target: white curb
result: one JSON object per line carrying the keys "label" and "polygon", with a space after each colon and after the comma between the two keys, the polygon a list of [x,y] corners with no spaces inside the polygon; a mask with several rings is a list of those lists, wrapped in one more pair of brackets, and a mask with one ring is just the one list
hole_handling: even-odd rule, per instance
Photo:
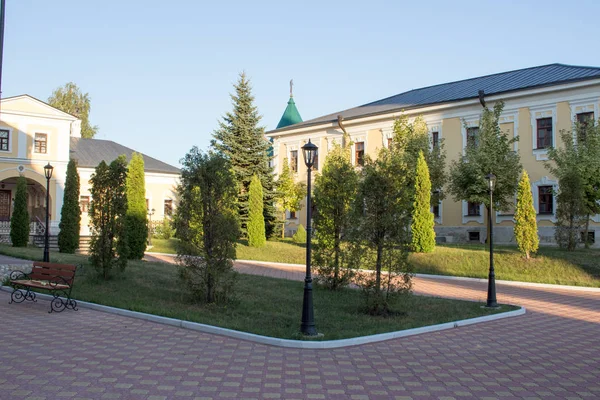
{"label": "white curb", "polygon": [[[167,325],[213,334],[279,347],[309,349],[332,349],[379,342],[387,340],[456,328],[464,326],[522,315],[526,314],[526,310],[523,306],[520,309],[508,312],[462,320],[417,328],[347,339],[323,341],[307,341],[276,338],[249,333],[198,323],[117,308],[77,300],[78,306],[95,310]],[[51,300],[53,296],[37,293],[35,295],[43,299]],[[0,290],[11,292],[13,288],[0,286]]]}

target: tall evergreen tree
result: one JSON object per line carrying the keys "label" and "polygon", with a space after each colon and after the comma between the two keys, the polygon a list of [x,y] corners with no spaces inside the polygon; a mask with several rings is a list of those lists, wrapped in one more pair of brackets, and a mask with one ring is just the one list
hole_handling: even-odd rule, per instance
{"label": "tall evergreen tree", "polygon": [[13,247],[26,247],[29,239],[29,228],[30,220],[27,208],[27,181],[25,177],[21,176],[17,179],[16,191],[13,210],[10,223],[10,236]]}
{"label": "tall evergreen tree", "polygon": [[126,267],[128,250],[125,223],[127,207],[126,188],[127,165],[125,156],[121,155],[108,166],[103,160],[96,168],[90,180],[92,186],[91,190],[92,200],[90,210],[90,219],[92,230],[92,239],[90,245],[90,262],[104,279],[109,279],[112,268],[117,267],[122,270]]}
{"label": "tall evergreen tree", "polygon": [[249,80],[243,72],[234,86],[235,94],[231,95],[233,106],[233,110],[225,115],[213,135],[212,146],[229,159],[235,178],[239,185],[238,196],[238,211],[243,235],[247,235],[247,226],[249,215],[249,188],[252,176],[257,175],[263,187],[264,205],[263,213],[267,237],[272,235],[276,221],[274,200],[274,181],[272,169],[269,165],[270,158],[269,154],[270,142],[264,137],[264,127],[258,126],[261,118],[255,105]]}
{"label": "tall evergreen tree", "polygon": [[526,171],[524,170],[517,189],[517,202],[514,217],[515,221],[514,230],[516,241],[521,252],[529,259],[531,253],[536,252],[539,246],[539,241],[537,227],[536,212],[534,206],[529,177]]}
{"label": "tall evergreen tree", "polygon": [[127,191],[127,215],[126,219],[127,239],[129,250],[128,255],[130,259],[142,259],[146,249],[148,234],[148,229],[147,214],[145,196],[145,183],[144,164],[143,155],[134,152],[128,166],[126,183]]}
{"label": "tall evergreen tree", "polygon": [[79,247],[80,228],[81,218],[81,212],[79,204],[80,196],[80,179],[77,169],[77,165],[74,160],[70,160],[67,166],[66,178],[63,199],[63,205],[61,211],[61,220],[59,225],[60,231],[58,237],[58,245],[60,252],[73,254]]}
{"label": "tall evergreen tree", "polygon": [[260,247],[264,246],[266,242],[265,229],[265,223],[263,215],[263,192],[261,183],[258,177],[255,174],[252,178],[249,190],[249,209],[248,232],[248,244],[252,247]]}
{"label": "tall evergreen tree", "polygon": [[68,82],[63,86],[56,89],[48,99],[48,104],[60,110],[75,116],[81,120],[81,136],[84,138],[92,138],[98,133],[98,126],[92,126],[89,121],[89,115],[91,107],[90,97],[88,93],[82,93],[78,86],[72,82]]}
{"label": "tall evergreen tree", "polygon": [[277,203],[282,214],[282,230],[281,235],[284,239],[285,231],[285,214],[287,210],[294,212],[299,210],[301,206],[300,204],[302,200],[306,195],[306,188],[304,184],[299,182],[295,182],[290,169],[288,159],[284,158],[281,172],[276,183],[276,195]]}
{"label": "tall evergreen tree", "polygon": [[431,205],[431,183],[429,177],[429,170],[424,155],[420,152],[416,167],[415,190],[412,212],[411,235],[412,233],[412,251],[424,253],[434,251],[435,245],[434,216],[430,209]]}

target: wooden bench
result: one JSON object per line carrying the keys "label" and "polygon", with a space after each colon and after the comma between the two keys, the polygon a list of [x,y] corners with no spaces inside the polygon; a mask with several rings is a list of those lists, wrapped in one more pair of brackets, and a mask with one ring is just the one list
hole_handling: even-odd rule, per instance
{"label": "wooden bench", "polygon": [[29,274],[19,271],[14,271],[10,274],[10,278],[9,282],[13,289],[10,303],[20,303],[26,300],[36,302],[36,294],[32,289],[49,291],[53,296],[49,313],[54,311],[59,312],[69,308],[77,311],[77,304],[75,300],[71,299],[71,292],[77,267],[73,265],[43,262],[34,262],[32,270]]}

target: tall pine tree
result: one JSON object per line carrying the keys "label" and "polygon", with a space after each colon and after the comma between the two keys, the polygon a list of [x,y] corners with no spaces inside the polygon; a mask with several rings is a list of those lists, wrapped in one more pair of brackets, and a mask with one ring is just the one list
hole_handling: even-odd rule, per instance
{"label": "tall pine tree", "polygon": [[420,152],[416,167],[415,192],[412,213],[411,234],[412,232],[412,245],[413,251],[424,253],[434,251],[435,245],[434,216],[430,209],[431,187],[431,182],[429,178],[429,170],[422,151]]}
{"label": "tall pine tree", "polygon": [[263,187],[264,205],[263,213],[267,237],[272,235],[276,221],[274,199],[274,183],[272,169],[269,165],[269,153],[270,142],[264,137],[264,127],[259,126],[261,117],[258,113],[251,90],[250,82],[245,73],[241,73],[238,82],[234,85],[235,93],[231,95],[233,110],[225,115],[213,135],[212,146],[229,160],[236,180],[239,186],[238,195],[238,211],[240,219],[242,233],[247,236],[247,227],[249,216],[249,188],[253,176],[257,175]]}
{"label": "tall pine tree", "polygon": [[253,175],[249,190],[249,209],[248,232],[248,244],[252,247],[261,247],[266,243],[265,230],[265,223],[263,215],[263,192],[261,183],[257,176]]}
{"label": "tall pine tree", "polygon": [[10,236],[13,247],[26,247],[29,239],[29,215],[27,207],[27,181],[25,177],[21,176],[17,179],[17,183],[13,210],[10,223]]}
{"label": "tall pine tree", "polygon": [[63,200],[63,205],[61,211],[61,220],[59,225],[60,231],[58,237],[58,244],[60,252],[65,253],[74,253],[79,246],[79,240],[81,216],[81,212],[79,204],[80,194],[80,179],[77,170],[77,165],[74,160],[70,160],[67,166],[66,179]]}
{"label": "tall pine tree", "polygon": [[126,218],[127,240],[129,247],[129,259],[142,259],[146,248],[148,233],[148,226],[146,212],[144,161],[142,155],[134,152],[128,166],[126,182],[127,190],[127,211]]}
{"label": "tall pine tree", "polygon": [[516,209],[514,217],[515,221],[514,230],[516,241],[521,252],[529,259],[531,253],[537,251],[539,244],[537,228],[536,212],[534,206],[529,177],[526,171],[524,170],[517,189],[517,200]]}

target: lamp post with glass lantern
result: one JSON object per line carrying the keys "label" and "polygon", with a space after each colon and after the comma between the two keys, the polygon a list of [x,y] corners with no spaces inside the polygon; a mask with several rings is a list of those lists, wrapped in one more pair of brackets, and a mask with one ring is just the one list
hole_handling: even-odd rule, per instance
{"label": "lamp post with glass lantern", "polygon": [[50,180],[52,177],[53,171],[53,167],[49,162],[44,168],[45,176],[47,181],[46,194],[46,209],[45,232],[44,245],[43,262],[50,262],[49,255],[49,211],[50,213],[49,206],[49,188]]}
{"label": "lamp post with glass lantern", "polygon": [[305,163],[307,167],[307,196],[306,207],[307,211],[306,224],[307,239],[306,240],[306,271],[303,302],[301,331],[304,335],[316,337],[317,333],[314,321],[311,268],[311,242],[312,230],[311,221],[312,217],[311,200],[311,173],[318,147],[309,141],[302,148]]}
{"label": "lamp post with glass lantern", "polygon": [[496,177],[492,172],[485,177],[488,183],[490,198],[490,202],[488,216],[489,242],[489,254],[490,260],[488,281],[487,302],[486,307],[494,308],[498,306],[496,298],[495,278],[493,246],[493,227],[492,223],[493,205],[493,192],[496,181]]}

